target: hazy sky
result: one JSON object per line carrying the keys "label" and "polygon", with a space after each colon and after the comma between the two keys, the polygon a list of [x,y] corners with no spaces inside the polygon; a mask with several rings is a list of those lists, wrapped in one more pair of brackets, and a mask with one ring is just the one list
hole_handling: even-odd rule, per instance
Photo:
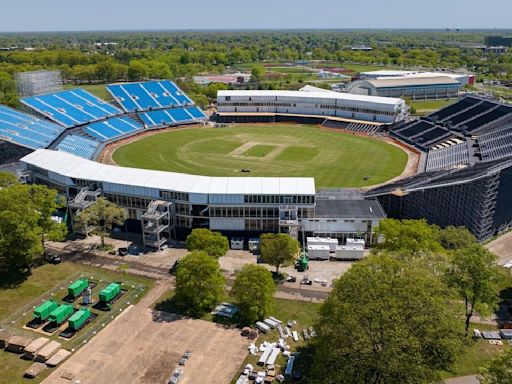
{"label": "hazy sky", "polygon": [[512,28],[512,0],[303,0],[145,0],[0,0],[0,31],[43,31],[157,29],[218,29],[267,28]]}

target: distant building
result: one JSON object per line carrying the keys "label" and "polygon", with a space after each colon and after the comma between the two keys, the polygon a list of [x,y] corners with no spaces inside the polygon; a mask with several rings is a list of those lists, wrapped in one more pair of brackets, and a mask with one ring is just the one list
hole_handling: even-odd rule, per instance
{"label": "distant building", "polygon": [[360,77],[364,79],[374,79],[397,78],[407,78],[442,77],[449,77],[460,82],[463,86],[468,85],[473,85],[475,81],[475,76],[472,74],[459,73],[441,72],[428,72],[418,71],[396,70],[378,70],[380,71],[361,72]]}
{"label": "distant building", "polygon": [[361,45],[357,46],[352,46],[351,49],[353,51],[372,51],[373,49],[372,47]]}
{"label": "distant building", "polygon": [[512,47],[512,36],[499,36],[493,35],[495,36],[487,36],[485,39],[485,45],[490,46],[499,46]]}
{"label": "distant building", "polygon": [[250,81],[251,75],[247,73],[241,73],[239,72],[237,73],[221,75],[214,75],[194,76],[193,79],[196,84],[207,85],[211,83],[237,84],[242,84],[246,83]]}
{"label": "distant building", "polygon": [[400,77],[384,78],[364,80],[356,80],[347,86],[346,90],[349,94],[399,98],[402,97],[408,97],[414,100],[449,98],[457,97],[462,85],[459,81],[447,76],[437,76],[435,77]]}

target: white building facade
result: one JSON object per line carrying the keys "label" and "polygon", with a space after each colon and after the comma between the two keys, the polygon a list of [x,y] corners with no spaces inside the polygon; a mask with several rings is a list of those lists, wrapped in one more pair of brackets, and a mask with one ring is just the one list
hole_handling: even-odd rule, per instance
{"label": "white building facade", "polygon": [[407,111],[405,101],[398,98],[390,98],[356,95],[333,92],[271,91],[248,90],[244,91],[227,91],[218,91],[217,97],[218,109],[219,114],[225,116],[270,114],[304,116],[328,118],[341,118],[389,124],[401,121],[405,118]]}

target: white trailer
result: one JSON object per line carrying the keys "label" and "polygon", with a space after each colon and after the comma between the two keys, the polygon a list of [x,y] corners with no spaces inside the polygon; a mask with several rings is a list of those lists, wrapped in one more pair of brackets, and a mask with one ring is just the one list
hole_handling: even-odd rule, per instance
{"label": "white trailer", "polygon": [[269,357],[266,362],[267,365],[271,365],[275,364],[275,362],[280,352],[280,348],[273,348],[271,353]]}
{"label": "white trailer", "polygon": [[330,249],[329,245],[308,245],[307,248],[308,255],[308,259],[313,260],[329,260],[330,256]]}
{"label": "white trailer", "polygon": [[265,365],[271,354],[274,348],[273,349],[273,345],[269,345],[265,350],[260,357],[259,362],[258,360],[258,365]]}
{"label": "white trailer", "polygon": [[261,331],[261,332],[266,333],[270,331],[272,329],[269,326],[262,322],[258,321],[257,323],[256,321],[255,327]]}
{"label": "white trailer", "polygon": [[264,325],[265,324],[272,329],[275,329],[277,325],[277,323],[269,318],[265,319],[263,321]]}
{"label": "white trailer", "polygon": [[330,252],[334,252],[336,251],[336,247],[338,244],[338,240],[334,238],[328,238],[330,237],[325,238],[319,237],[307,237],[307,245],[325,245],[329,246]]}
{"label": "white trailer", "polygon": [[363,258],[364,256],[364,248],[359,246],[338,246],[337,245],[336,250],[335,258],[339,260],[359,260]]}
{"label": "white trailer", "polygon": [[349,246],[358,246],[364,248],[365,246],[365,241],[364,239],[360,239],[348,238],[346,240],[346,245]]}

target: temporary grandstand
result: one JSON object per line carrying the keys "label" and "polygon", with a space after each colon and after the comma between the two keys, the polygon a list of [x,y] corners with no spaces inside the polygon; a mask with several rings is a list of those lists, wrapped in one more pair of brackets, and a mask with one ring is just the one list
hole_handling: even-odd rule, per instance
{"label": "temporary grandstand", "polygon": [[35,149],[46,148],[52,144],[65,129],[64,127],[49,122],[4,106],[0,106],[0,139],[26,148]]}
{"label": "temporary grandstand", "polygon": [[391,135],[400,140],[417,148],[423,152],[421,165],[418,175],[367,192],[366,196],[373,198],[377,197],[390,217],[399,218],[425,218],[430,222],[443,226],[452,225],[465,226],[472,231],[479,240],[485,240],[512,225],[512,205],[509,201],[509,192],[512,181],[512,106],[472,96],[468,96],[458,102],[418,120],[398,125],[390,130]]}
{"label": "temporary grandstand", "polygon": [[107,117],[118,115],[122,112],[112,105],[98,98],[85,90],[79,89],[69,90],[37,96],[22,98],[21,102],[28,107],[31,108],[43,116],[58,123],[67,128],[69,128],[103,119]]}
{"label": "temporary grandstand", "polygon": [[325,120],[342,120],[347,119],[385,124],[397,123],[405,119],[407,108],[404,100],[397,98],[390,98],[356,95],[334,92],[275,91],[257,90],[234,91],[230,90],[222,90],[217,93],[218,107],[217,119],[221,122],[257,122],[272,119],[276,121],[283,121],[290,120],[321,123]]}
{"label": "temporary grandstand", "polygon": [[166,80],[161,81],[153,81],[133,83],[121,83],[108,85],[107,89],[112,95],[118,104],[123,108],[125,112],[138,112],[171,107],[178,107],[182,106],[193,105],[192,100],[180,89],[172,81]]}
{"label": "temporary grandstand", "polygon": [[[33,149],[50,148],[66,152],[89,159],[93,158],[108,144],[123,138],[142,132],[146,129],[158,129],[167,127],[205,122],[208,118],[201,109],[193,104],[190,98],[169,81],[154,82],[134,83],[122,85],[132,92],[137,89],[150,91],[151,100],[158,100],[165,108],[155,109],[151,107],[146,111],[131,113],[126,111],[125,105],[121,104],[124,111],[80,88],[69,90],[32,95],[25,97],[21,100],[24,106],[34,114],[23,113],[7,107],[0,106],[0,141],[11,143],[14,147],[9,149],[9,153],[13,152],[16,146],[20,148],[20,157],[27,152],[21,148]],[[43,78],[48,74],[38,73],[26,73],[22,75],[30,79],[39,76]],[[157,87],[164,87],[160,95],[152,92]],[[147,101],[142,95],[134,99]],[[119,89],[118,83],[112,89]],[[10,154],[7,158],[12,159],[14,155]],[[47,79],[42,83],[49,85]]]}
{"label": "temporary grandstand", "polygon": [[512,106],[472,96],[468,96],[453,104],[418,120],[396,126],[391,129],[390,134],[400,140],[416,147],[427,154],[424,170],[429,171],[448,169],[465,165],[471,165],[483,161],[490,161],[512,155],[512,148],[507,144],[512,128]]}
{"label": "temporary grandstand", "polygon": [[378,198],[389,217],[401,219],[425,219],[432,223],[442,226],[465,226],[481,241],[487,240],[492,236],[504,230],[512,225],[512,201],[510,197],[510,187],[512,183],[512,157],[506,159],[480,163],[473,166],[442,171],[433,171],[419,174],[407,179],[375,189],[366,193],[366,198]]}

